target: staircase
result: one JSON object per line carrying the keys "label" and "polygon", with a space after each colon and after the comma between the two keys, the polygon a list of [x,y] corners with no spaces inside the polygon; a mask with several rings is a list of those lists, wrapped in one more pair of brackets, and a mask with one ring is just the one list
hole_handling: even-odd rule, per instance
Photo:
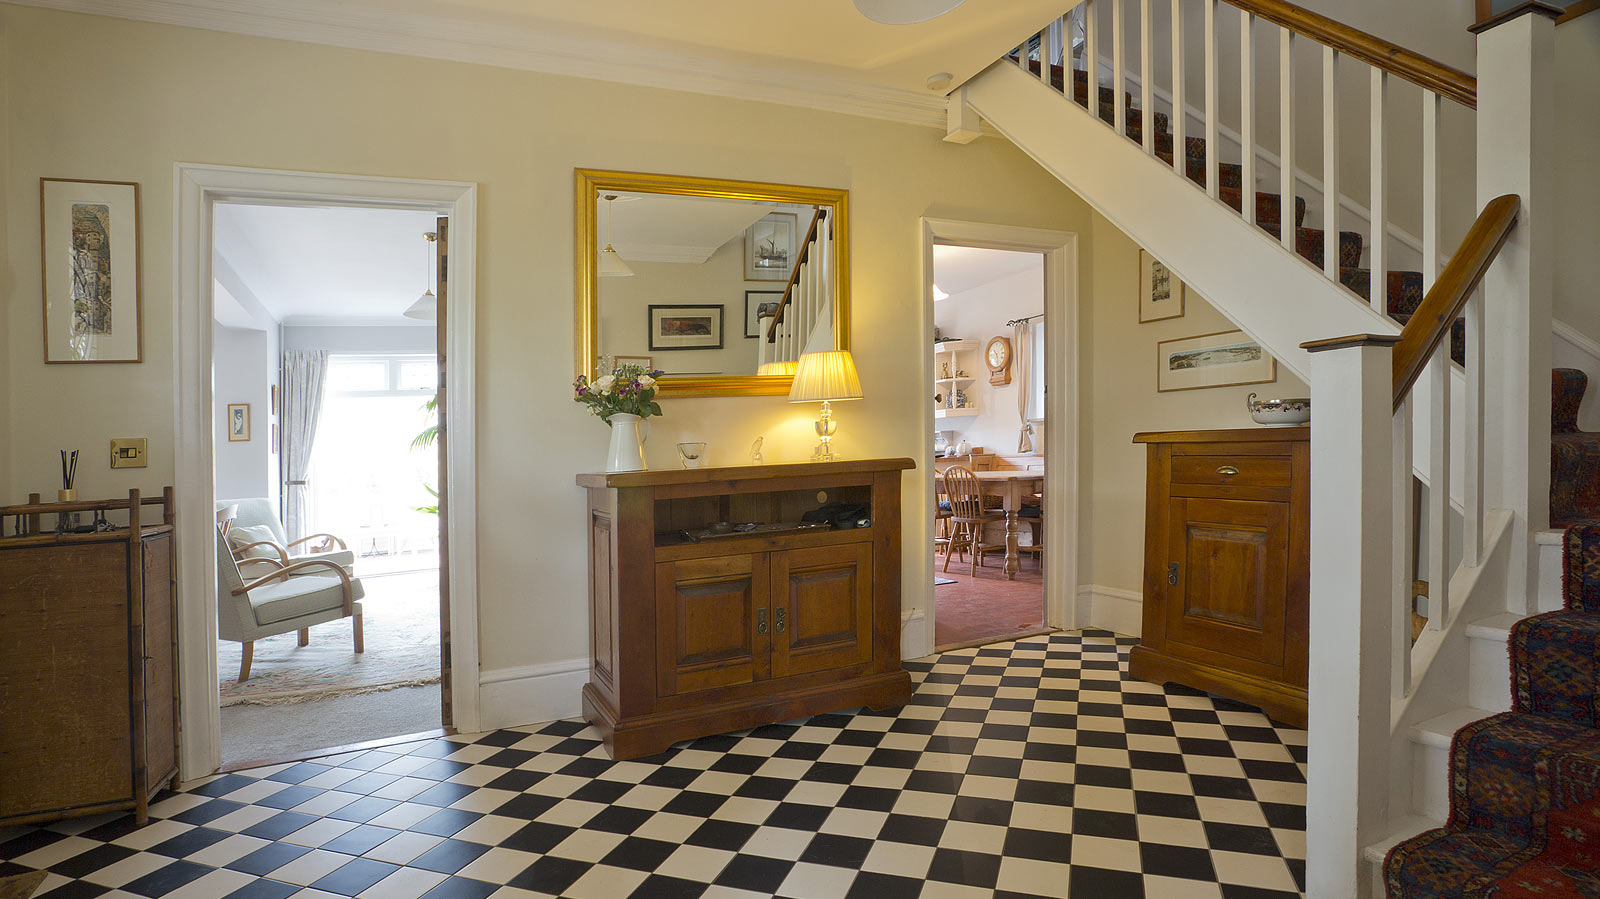
{"label": "staircase", "polygon": [[[834,231],[826,209],[818,208],[812,218],[781,299],[769,313],[758,315],[758,375],[793,375],[800,355],[812,349],[832,349],[832,310],[835,304],[834,260],[835,256]],[[812,343],[820,338],[822,343],[813,348]]]}
{"label": "staircase", "polygon": [[[1312,436],[1310,767],[1308,775],[1308,895],[1465,896],[1383,878],[1382,861],[1394,846],[1432,846],[1406,856],[1425,868],[1443,858],[1487,858],[1483,834],[1497,826],[1455,811],[1452,781],[1487,743],[1505,737],[1494,714],[1514,707],[1503,669],[1504,647],[1538,605],[1560,601],[1536,592],[1560,578],[1538,566],[1561,557],[1545,524],[1600,514],[1600,436],[1576,432],[1574,376],[1555,372],[1556,416],[1547,419],[1551,328],[1544,238],[1522,211],[1546,193],[1537,173],[1551,140],[1535,99],[1547,91],[1552,24],[1536,4],[1479,34],[1479,83],[1470,76],[1281,0],[1082,0],[951,94],[949,141],[975,140],[984,121],[1036,160],[1311,385],[1316,421]],[[1420,93],[1422,236],[1418,271],[1392,265],[1390,95],[1402,89]],[[1441,161],[1447,104],[1475,115],[1478,176],[1448,184]],[[1368,220],[1354,228],[1339,187],[1351,140],[1369,160]],[[1322,195],[1296,167],[1296,123],[1307,113],[1320,121]],[[1370,125],[1357,134],[1341,133],[1341,71],[1368,81]],[[1478,216],[1459,244],[1443,245],[1442,197],[1447,191],[1477,197]],[[1257,93],[1270,82],[1279,125],[1275,159],[1256,141]],[[1321,105],[1298,103],[1296,58],[1319,62]],[[1548,648],[1517,656],[1517,672],[1528,683],[1554,671]],[[1568,598],[1556,642],[1584,633],[1585,601]],[[1414,638],[1410,628],[1417,582],[1426,582],[1426,627]],[[1223,143],[1223,93],[1237,97],[1236,142]],[[1236,35],[1237,78],[1220,76],[1224,33]],[[1190,71],[1196,32],[1201,36],[1202,78]],[[1425,500],[1413,505],[1414,472],[1430,485]],[[1518,696],[1515,714],[1538,715],[1537,702]],[[1276,49],[1275,80],[1257,71]],[[1577,752],[1561,762],[1576,771],[1589,757]]]}

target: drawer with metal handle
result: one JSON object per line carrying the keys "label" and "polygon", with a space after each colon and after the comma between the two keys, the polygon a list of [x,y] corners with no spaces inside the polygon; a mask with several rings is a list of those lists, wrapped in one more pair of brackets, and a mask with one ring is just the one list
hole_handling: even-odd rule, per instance
{"label": "drawer with metal handle", "polygon": [[1292,465],[1290,456],[1213,455],[1173,455],[1171,462],[1171,481],[1176,484],[1264,487],[1288,487],[1292,480]]}

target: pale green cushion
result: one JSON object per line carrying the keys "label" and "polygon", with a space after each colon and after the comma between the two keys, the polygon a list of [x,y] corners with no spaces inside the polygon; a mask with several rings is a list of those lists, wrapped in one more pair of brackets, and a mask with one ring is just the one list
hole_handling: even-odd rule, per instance
{"label": "pale green cushion", "polygon": [[[252,589],[248,594],[250,603],[259,624],[266,625],[341,607],[344,599],[341,581],[336,576],[302,575]],[[354,599],[362,599],[363,591],[360,582],[356,580],[353,584]]]}
{"label": "pale green cushion", "polygon": [[[237,552],[241,548],[254,543],[265,542],[277,543],[271,527],[265,525],[251,526],[240,526],[236,524],[229,528],[227,536],[231,547]],[[246,551],[243,558],[264,558],[279,559],[279,553],[271,546],[256,546]]]}

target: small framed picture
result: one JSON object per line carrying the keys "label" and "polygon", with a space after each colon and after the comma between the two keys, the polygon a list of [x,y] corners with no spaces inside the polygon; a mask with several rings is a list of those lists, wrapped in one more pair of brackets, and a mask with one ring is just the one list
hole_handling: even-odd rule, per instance
{"label": "small framed picture", "polygon": [[745,279],[755,281],[786,281],[790,278],[797,247],[797,214],[789,212],[774,212],[755,222],[746,230]]}
{"label": "small framed picture", "polygon": [[229,442],[248,442],[251,438],[251,417],[249,404],[241,403],[227,405],[227,433]]}
{"label": "small framed picture", "polygon": [[138,183],[40,178],[40,193],[45,362],[55,363],[141,362],[142,358],[140,292],[141,288],[139,187]]}
{"label": "small framed picture", "polygon": [[656,351],[723,348],[723,319],[724,307],[720,305],[648,305],[649,350]]}
{"label": "small framed picture", "polygon": [[1240,329],[1186,338],[1157,342],[1158,357],[1157,390],[1163,392],[1273,382],[1276,377],[1275,359]]}
{"label": "small framed picture", "polygon": [[278,385],[274,384],[271,387],[271,404],[269,410],[269,416],[275,418],[279,415],[278,394]]}
{"label": "small framed picture", "polygon": [[648,356],[639,356],[617,355],[613,357],[614,359],[614,366],[619,367],[626,365],[636,365],[648,371],[654,370],[652,363],[652,357]]}
{"label": "small framed picture", "polygon": [[745,295],[745,338],[755,338],[763,336],[760,320],[761,314],[775,315],[785,291],[771,290],[746,290]]}
{"label": "small framed picture", "polygon": [[1166,266],[1146,251],[1140,249],[1139,323],[1145,323],[1181,317],[1184,313],[1184,285]]}

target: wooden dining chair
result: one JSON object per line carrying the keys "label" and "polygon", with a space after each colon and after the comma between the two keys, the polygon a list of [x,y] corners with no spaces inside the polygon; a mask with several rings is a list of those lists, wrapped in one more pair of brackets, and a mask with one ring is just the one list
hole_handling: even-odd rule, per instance
{"label": "wooden dining chair", "polygon": [[956,464],[946,469],[943,476],[946,491],[951,507],[950,525],[952,529],[943,569],[947,572],[951,553],[960,547],[972,553],[971,573],[975,577],[984,552],[1005,551],[1005,543],[984,543],[983,538],[984,525],[1006,519],[1004,512],[985,508],[982,485],[972,470]]}
{"label": "wooden dining chair", "polygon": [[949,555],[951,538],[951,528],[950,521],[952,517],[951,507],[941,474],[935,474],[935,513],[934,548],[937,553],[942,547],[945,553]]}

